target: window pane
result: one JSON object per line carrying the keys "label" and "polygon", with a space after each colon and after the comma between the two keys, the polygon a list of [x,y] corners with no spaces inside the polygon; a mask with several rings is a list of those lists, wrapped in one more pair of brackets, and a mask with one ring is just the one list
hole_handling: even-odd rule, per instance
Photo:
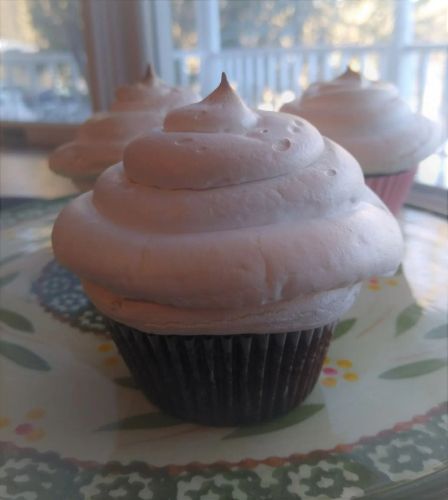
{"label": "window pane", "polygon": [[416,182],[432,186],[437,186],[441,188],[448,189],[448,140],[441,149],[439,154],[433,154],[422,162],[419,167],[416,177]]}
{"label": "window pane", "polygon": [[171,9],[172,23],[171,30],[173,43],[173,47],[175,51],[175,58],[174,67],[176,82],[184,86],[191,86],[198,92],[199,88],[200,58],[196,52],[198,43],[196,0],[171,0]]}
{"label": "window pane", "polygon": [[91,111],[86,74],[87,68],[79,0],[0,0],[0,120],[5,121],[50,122],[81,122],[89,116]]}
{"label": "window pane", "polygon": [[172,24],[172,29],[173,47],[176,49],[182,49],[187,50],[196,48],[197,44],[196,17],[195,0],[172,0],[171,4]]}
{"label": "window pane", "polygon": [[415,37],[416,41],[427,43],[447,43],[448,35],[448,2],[441,0],[416,0],[415,5]]}
{"label": "window pane", "polygon": [[276,48],[288,48],[300,45],[332,45],[356,43],[363,44],[379,43],[389,38],[392,30],[392,22],[393,0],[312,0],[302,1],[280,0],[220,0],[221,32],[223,48],[271,47]]}

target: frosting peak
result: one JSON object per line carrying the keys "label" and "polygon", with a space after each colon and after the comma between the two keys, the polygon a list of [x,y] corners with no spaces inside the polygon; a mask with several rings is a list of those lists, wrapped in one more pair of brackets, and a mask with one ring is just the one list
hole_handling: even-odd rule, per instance
{"label": "frosting peak", "polygon": [[152,85],[157,77],[153,70],[152,65],[150,64],[148,64],[144,75],[142,81],[144,83],[148,85]]}
{"label": "frosting peak", "polygon": [[345,72],[340,75],[340,76],[335,79],[338,80],[345,80],[360,81],[365,80],[360,72],[354,70],[348,65]]}
{"label": "frosting peak", "polygon": [[321,155],[325,148],[323,138],[315,128],[306,122],[287,115],[272,112],[251,110],[231,88],[224,74],[221,83],[217,89],[201,102],[173,110],[167,116],[162,130],[154,130],[151,134],[143,136],[131,144],[124,153],[124,167],[128,178],[137,184],[165,189],[210,189],[277,177],[309,166]]}
{"label": "frosting peak", "polygon": [[148,65],[145,74],[139,82],[119,87],[115,93],[115,100],[112,104],[111,109],[112,112],[133,111],[156,111],[164,116],[169,110],[197,100],[197,96],[192,92],[187,89],[183,89],[176,87],[171,87],[158,78],[151,65]]}
{"label": "frosting peak", "polygon": [[252,127],[257,123],[257,116],[241,99],[233,90],[228,81],[226,74],[222,73],[220,85],[208,96],[203,101],[171,111],[167,116],[164,123],[164,129],[169,132],[183,132],[187,131],[198,132],[211,132],[238,133],[243,132]]}
{"label": "frosting peak", "polygon": [[116,89],[115,94],[115,101],[112,105],[112,111],[115,108],[119,108],[120,104],[131,103],[135,101],[140,101],[150,99],[159,95],[164,95],[171,90],[166,84],[159,80],[153,69],[151,64],[148,65],[144,74],[140,81],[132,84],[122,86]]}

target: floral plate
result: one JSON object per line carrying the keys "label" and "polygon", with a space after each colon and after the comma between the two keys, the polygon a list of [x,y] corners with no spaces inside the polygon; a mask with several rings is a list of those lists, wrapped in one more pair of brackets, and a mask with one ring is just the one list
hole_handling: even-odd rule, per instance
{"label": "floral plate", "polygon": [[442,220],[421,212],[406,210],[403,222],[407,243],[404,271],[390,278],[376,278],[365,283],[359,300],[338,327],[317,386],[305,403],[289,414],[266,424],[236,428],[209,428],[179,421],[162,414],[138,392],[106,331],[103,320],[86,299],[77,279],[54,262],[49,240],[53,218],[67,200],[52,202],[33,202],[2,211],[0,279],[0,499],[5,500],[119,500],[336,499],[368,498],[377,499],[439,498],[446,489],[446,473],[448,469],[447,419],[447,224]]}

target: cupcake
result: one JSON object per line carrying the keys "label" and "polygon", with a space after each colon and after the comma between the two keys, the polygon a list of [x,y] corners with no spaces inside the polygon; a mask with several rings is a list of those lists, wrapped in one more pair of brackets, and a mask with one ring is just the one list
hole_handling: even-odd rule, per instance
{"label": "cupcake", "polygon": [[133,141],[125,150],[123,161],[103,172],[91,192],[83,194],[63,209],[53,229],[53,247],[57,260],[80,277],[87,295],[107,319],[113,338],[137,382],[152,402],[168,413],[184,419],[214,425],[232,425],[264,421],[286,412],[306,398],[317,380],[335,324],[355,300],[361,281],[375,275],[393,273],[400,262],[403,241],[396,220],[366,185],[357,161],[339,146],[323,136],[305,120],[287,114],[249,109],[230,87],[224,75],[219,87],[202,102],[170,111],[161,127]]}
{"label": "cupcake", "polygon": [[380,81],[369,81],[360,74],[348,68],[345,73],[332,81],[314,83],[305,91],[301,97],[283,106],[280,111],[303,117],[317,127],[322,134],[338,143],[350,152],[358,160],[365,175],[367,185],[379,195],[393,213],[397,214],[402,206],[410,190],[419,162],[435,151],[443,141],[442,128],[434,122],[418,114],[412,112],[407,103],[399,97],[397,88],[391,84]]}
{"label": "cupcake", "polygon": [[98,175],[108,167],[118,162],[122,159],[124,149],[128,143],[139,135],[155,127],[161,126],[167,112],[174,108],[197,101],[198,97],[192,91],[169,86],[159,80],[153,73],[151,66],[148,66],[147,72],[141,82],[117,88],[115,100],[111,106],[110,111],[96,114],[79,127],[75,140],[60,147],[49,157],[49,168],[56,173],[70,178],[82,192],[91,189]]}

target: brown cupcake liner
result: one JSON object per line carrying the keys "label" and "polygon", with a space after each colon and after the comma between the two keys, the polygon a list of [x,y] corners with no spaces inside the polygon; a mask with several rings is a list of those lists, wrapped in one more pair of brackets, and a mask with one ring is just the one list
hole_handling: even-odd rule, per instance
{"label": "brown cupcake liner", "polygon": [[113,339],[137,383],[149,400],[165,412],[185,420],[214,426],[231,426],[263,422],[284,414],[302,402],[311,391],[316,383],[328,348],[335,323],[314,329],[278,334],[198,335],[159,335],[145,333],[106,318]]}

